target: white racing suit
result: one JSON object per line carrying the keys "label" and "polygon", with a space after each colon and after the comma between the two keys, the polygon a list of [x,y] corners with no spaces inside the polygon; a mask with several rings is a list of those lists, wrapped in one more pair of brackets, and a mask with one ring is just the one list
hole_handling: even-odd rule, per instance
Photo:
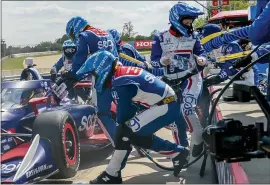
{"label": "white racing suit", "polygon": [[[198,73],[192,76],[185,81],[183,83],[180,88],[182,89],[182,97],[181,108],[183,115],[184,119],[188,125],[190,129],[193,144],[198,145],[202,143],[202,127],[199,120],[195,110],[196,105],[202,89],[202,76],[201,72],[203,69],[203,67],[198,65],[195,59],[194,54],[202,58],[200,59],[206,60],[206,56],[204,50],[201,45],[198,37],[194,34],[188,38],[186,37],[177,37],[175,32],[171,29],[164,32],[159,33],[154,36],[152,46],[151,61],[152,67],[164,67],[164,76],[176,81],[180,79],[190,72],[194,70],[198,70]],[[176,143],[180,143],[182,146],[185,146],[189,143],[184,143],[180,140],[178,134],[180,129],[174,129],[174,134],[173,135]],[[166,68],[163,64],[163,59],[170,58],[170,63]],[[174,128],[179,124],[173,124],[172,128]],[[183,119],[179,118],[180,123]],[[179,89],[173,89],[176,91]]]}

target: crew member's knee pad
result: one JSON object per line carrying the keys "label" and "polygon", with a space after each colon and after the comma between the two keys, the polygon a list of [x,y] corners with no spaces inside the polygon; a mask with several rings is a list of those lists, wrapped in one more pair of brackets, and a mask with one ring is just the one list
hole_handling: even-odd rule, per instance
{"label": "crew member's knee pad", "polygon": [[141,136],[137,135],[134,133],[133,133],[130,138],[130,141],[132,145],[143,148],[148,149],[150,149],[152,147],[153,139],[153,135],[149,136]]}
{"label": "crew member's knee pad", "polygon": [[134,145],[135,146],[148,149],[151,148],[153,141],[153,135],[149,136],[140,136],[135,134],[137,133],[133,133],[131,129],[124,125],[119,125],[116,127],[115,144],[115,149],[120,150],[131,150],[131,148],[130,144]]}
{"label": "crew member's knee pad", "polygon": [[124,125],[120,124],[119,123],[116,127],[115,140],[115,150],[132,150],[131,146],[129,145],[131,144],[130,140],[130,136],[132,131],[128,130]]}

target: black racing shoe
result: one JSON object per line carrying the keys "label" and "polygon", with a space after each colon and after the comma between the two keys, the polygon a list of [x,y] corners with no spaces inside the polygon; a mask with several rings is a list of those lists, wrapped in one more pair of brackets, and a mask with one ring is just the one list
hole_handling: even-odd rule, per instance
{"label": "black racing shoe", "polygon": [[118,177],[116,177],[112,176],[107,173],[105,170],[104,172],[103,172],[95,179],[89,182],[89,184],[122,184],[122,178],[120,174]]}
{"label": "black racing shoe", "polygon": [[180,152],[177,156],[172,159],[173,164],[174,168],[174,176],[177,177],[183,167],[183,166],[187,164],[189,160],[190,150],[187,148],[185,148],[184,151]]}
{"label": "black racing shoe", "polygon": [[202,153],[203,149],[203,141],[201,144],[197,145],[194,144],[192,151],[192,157],[197,157]]}

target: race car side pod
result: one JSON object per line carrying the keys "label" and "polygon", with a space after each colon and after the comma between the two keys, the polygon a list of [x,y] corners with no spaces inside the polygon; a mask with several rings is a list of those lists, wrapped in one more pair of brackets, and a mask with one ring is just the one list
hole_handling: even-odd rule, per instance
{"label": "race car side pod", "polygon": [[220,34],[216,34],[216,33],[210,35],[202,39],[201,42],[206,52],[209,52],[213,50],[222,46],[222,45],[230,43],[241,38],[245,38],[247,39],[249,38],[249,34],[250,26],[247,26],[242,28],[227,32],[224,32]]}

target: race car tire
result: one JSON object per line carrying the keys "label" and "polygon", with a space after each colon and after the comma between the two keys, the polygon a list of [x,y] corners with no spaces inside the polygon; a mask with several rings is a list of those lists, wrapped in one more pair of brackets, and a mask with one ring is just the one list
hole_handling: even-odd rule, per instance
{"label": "race car tire", "polygon": [[48,112],[40,114],[37,116],[33,124],[33,138],[37,133],[42,137],[46,138],[50,140],[52,144],[54,162],[56,163],[56,166],[59,170],[59,172],[50,178],[69,178],[75,176],[78,170],[80,162],[80,146],[78,130],[76,128],[75,122],[69,113],[65,111],[55,111],[53,112]]}

